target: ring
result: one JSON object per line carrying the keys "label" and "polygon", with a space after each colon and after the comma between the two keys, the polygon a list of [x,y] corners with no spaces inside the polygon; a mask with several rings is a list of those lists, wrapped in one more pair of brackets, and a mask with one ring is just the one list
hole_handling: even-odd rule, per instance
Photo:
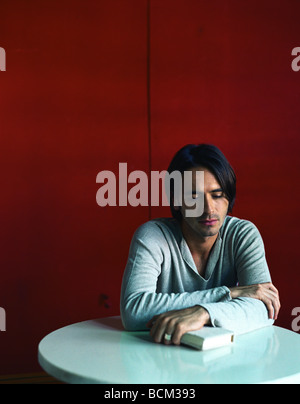
{"label": "ring", "polygon": [[169,341],[171,340],[172,336],[172,335],[165,333],[164,336],[164,340]]}

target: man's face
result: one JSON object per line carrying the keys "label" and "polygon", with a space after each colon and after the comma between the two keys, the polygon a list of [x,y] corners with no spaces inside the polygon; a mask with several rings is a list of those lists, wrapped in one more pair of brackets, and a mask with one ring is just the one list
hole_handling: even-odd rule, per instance
{"label": "man's face", "polygon": [[[182,216],[182,220],[181,225],[192,235],[203,238],[215,236],[217,235],[224,221],[228,211],[229,202],[226,198],[222,190],[220,185],[213,174],[207,169],[203,167],[200,167],[189,170],[192,171],[192,188],[190,197],[197,198],[198,196],[196,190],[200,190],[201,194],[203,191],[204,200],[203,215],[196,217],[187,217],[186,214],[188,207],[185,203],[186,195],[183,199],[181,210]],[[204,189],[198,178],[199,183],[197,183],[196,171],[204,171]]]}

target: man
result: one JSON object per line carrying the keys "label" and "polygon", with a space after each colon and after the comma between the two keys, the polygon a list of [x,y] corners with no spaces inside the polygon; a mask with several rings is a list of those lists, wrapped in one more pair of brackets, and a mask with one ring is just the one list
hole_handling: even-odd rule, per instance
{"label": "man", "polygon": [[[156,219],[144,224],[136,231],[131,244],[128,260],[123,279],[121,295],[121,313],[124,326],[129,330],[140,330],[148,328],[155,342],[178,345],[184,333],[202,328],[205,325],[228,328],[238,334],[257,329],[272,324],[277,318],[280,307],[279,295],[271,280],[265,256],[263,241],[257,229],[251,222],[228,216],[234,206],[236,191],[236,178],[232,168],[221,151],[215,145],[186,145],[174,157],[168,169],[168,173],[191,171],[193,180],[192,187],[192,198],[199,198],[199,188],[203,201],[203,214],[194,217],[187,214],[189,207],[183,197],[181,206],[177,206],[174,185],[170,190],[170,205],[173,218]],[[199,178],[195,173],[204,171],[204,184],[198,184]]]}

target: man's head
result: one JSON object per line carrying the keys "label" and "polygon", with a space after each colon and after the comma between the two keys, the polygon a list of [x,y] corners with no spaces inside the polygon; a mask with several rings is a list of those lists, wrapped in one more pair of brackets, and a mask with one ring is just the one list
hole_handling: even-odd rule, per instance
{"label": "man's head", "polygon": [[[186,145],[176,153],[169,166],[168,173],[170,174],[175,171],[179,171],[182,175],[188,171],[192,171],[193,175],[193,193],[196,189],[196,171],[204,171],[204,207],[203,214],[197,218],[189,219],[185,217],[186,207],[184,201],[182,206],[174,206],[174,183],[170,182],[170,204],[172,215],[180,221],[184,218],[192,224],[197,222],[205,231],[203,233],[213,233],[213,219],[218,217],[218,229],[222,224],[226,214],[232,211],[234,205],[236,193],[236,178],[233,170],[223,153],[216,147],[212,145],[202,144],[198,145]],[[207,223],[210,219],[212,222],[212,227]],[[206,220],[206,225],[203,224]]]}

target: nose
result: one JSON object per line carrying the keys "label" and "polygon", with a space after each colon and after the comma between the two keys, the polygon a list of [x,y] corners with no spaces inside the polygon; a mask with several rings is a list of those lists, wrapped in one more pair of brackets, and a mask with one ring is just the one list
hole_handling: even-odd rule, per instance
{"label": "nose", "polygon": [[207,215],[212,215],[214,213],[213,200],[208,195],[204,195],[204,211],[203,213]]}

